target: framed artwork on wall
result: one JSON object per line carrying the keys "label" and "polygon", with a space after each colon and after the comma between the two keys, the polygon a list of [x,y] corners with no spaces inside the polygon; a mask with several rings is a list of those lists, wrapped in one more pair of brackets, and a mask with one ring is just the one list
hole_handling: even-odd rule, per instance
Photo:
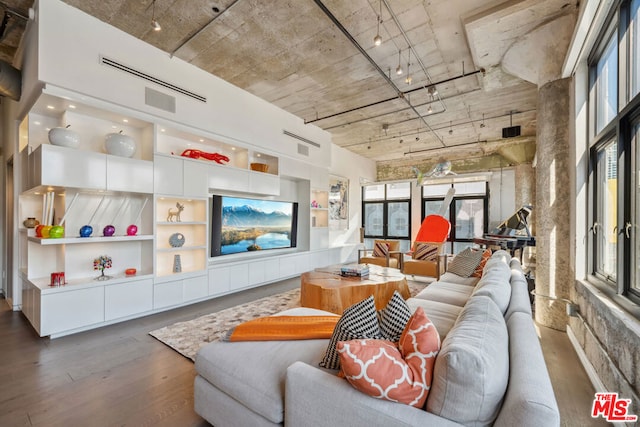
{"label": "framed artwork on wall", "polygon": [[349,190],[349,180],[343,177],[332,175],[330,175],[329,180],[329,223],[330,229],[339,230],[344,230],[349,228],[349,202],[348,198]]}

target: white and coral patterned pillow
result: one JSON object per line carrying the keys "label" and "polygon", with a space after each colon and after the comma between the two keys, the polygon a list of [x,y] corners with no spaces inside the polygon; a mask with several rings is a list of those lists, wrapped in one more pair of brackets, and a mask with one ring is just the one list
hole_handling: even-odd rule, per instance
{"label": "white and coral patterned pillow", "polygon": [[383,340],[355,340],[338,343],[337,348],[340,358],[341,367],[346,379],[357,389],[364,393],[376,398],[403,403],[419,408],[424,406],[430,388],[435,360],[440,348],[440,338],[437,331],[420,306],[409,320],[397,346],[391,342]]}
{"label": "white and coral patterned pillow", "polygon": [[374,245],[373,253],[373,257],[386,257],[390,250],[390,246],[389,243],[381,241],[376,241]]}

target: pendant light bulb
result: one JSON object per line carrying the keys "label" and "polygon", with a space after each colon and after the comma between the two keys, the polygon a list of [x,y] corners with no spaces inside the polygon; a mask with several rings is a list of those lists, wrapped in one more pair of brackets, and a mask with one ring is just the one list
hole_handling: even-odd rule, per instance
{"label": "pendant light bulb", "polygon": [[427,110],[427,114],[432,114],[433,112],[433,110],[431,104],[430,104]]}
{"label": "pendant light bulb", "polygon": [[400,61],[401,61],[401,52],[399,49],[399,58],[398,65],[396,69],[396,74],[398,75],[402,75],[403,73],[403,69],[402,69]]}
{"label": "pendant light bulb", "polygon": [[159,31],[162,29],[161,26],[155,18],[155,8],[156,0],[153,0],[152,7],[152,16],[151,25],[154,31]]}
{"label": "pendant light bulb", "polygon": [[377,31],[376,35],[373,40],[375,46],[380,46],[382,42],[382,38],[380,35],[381,12],[381,0],[380,1],[379,8],[379,13],[377,16]]}

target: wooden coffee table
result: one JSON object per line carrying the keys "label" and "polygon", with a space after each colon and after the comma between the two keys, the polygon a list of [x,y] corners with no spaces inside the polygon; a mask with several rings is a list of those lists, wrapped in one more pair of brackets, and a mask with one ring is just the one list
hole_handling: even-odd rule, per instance
{"label": "wooden coffee table", "polygon": [[382,267],[375,265],[369,265],[370,273],[367,278],[349,277],[340,276],[340,266],[334,266],[303,273],[301,277],[301,306],[315,308],[340,314],[348,307],[373,295],[377,309],[384,308],[396,290],[406,299],[410,297],[410,291],[405,276],[397,269]]}

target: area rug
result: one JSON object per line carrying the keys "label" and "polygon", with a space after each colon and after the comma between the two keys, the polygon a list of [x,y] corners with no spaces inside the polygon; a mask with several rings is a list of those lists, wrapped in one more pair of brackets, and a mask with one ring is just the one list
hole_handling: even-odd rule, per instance
{"label": "area rug", "polygon": [[[192,320],[180,322],[149,332],[150,335],[187,358],[195,362],[195,355],[200,348],[210,342],[221,340],[230,329],[243,322],[253,319],[274,314],[290,308],[299,307],[300,295],[300,289],[294,289],[286,292],[259,299],[254,301],[202,316]],[[412,297],[425,287],[426,283],[408,281]]]}

